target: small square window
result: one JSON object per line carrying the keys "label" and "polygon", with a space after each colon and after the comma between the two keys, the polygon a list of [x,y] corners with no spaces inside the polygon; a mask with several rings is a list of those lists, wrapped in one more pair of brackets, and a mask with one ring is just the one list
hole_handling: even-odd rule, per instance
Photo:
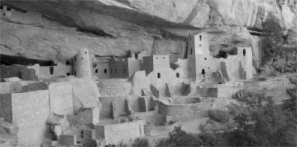
{"label": "small square window", "polygon": [[157,74],[158,78],[161,78],[161,74],[159,73]]}
{"label": "small square window", "polygon": [[107,73],[107,69],[104,69],[104,73]]}
{"label": "small square window", "polygon": [[95,73],[98,73],[98,69],[97,70],[96,68]]}
{"label": "small square window", "polygon": [[53,75],[54,71],[54,67],[51,66],[50,69],[50,74]]}

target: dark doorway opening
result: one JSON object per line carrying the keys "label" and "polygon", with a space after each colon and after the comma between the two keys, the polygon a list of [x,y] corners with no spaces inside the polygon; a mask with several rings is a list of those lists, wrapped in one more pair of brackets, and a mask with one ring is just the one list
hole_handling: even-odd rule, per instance
{"label": "dark doorway opening", "polygon": [[54,72],[54,67],[51,66],[50,69],[50,74],[52,75]]}

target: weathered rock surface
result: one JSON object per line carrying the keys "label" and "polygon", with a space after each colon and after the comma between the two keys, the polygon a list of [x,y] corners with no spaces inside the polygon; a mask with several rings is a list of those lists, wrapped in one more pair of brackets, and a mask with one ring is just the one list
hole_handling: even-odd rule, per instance
{"label": "weathered rock surface", "polygon": [[76,53],[79,48],[86,47],[90,49],[90,53],[95,55],[108,56],[112,55],[121,56],[126,55],[126,51],[130,50],[137,52],[144,50],[157,54],[165,54],[170,53],[172,62],[176,61],[176,58],[182,56],[181,54],[186,46],[185,40],[189,33],[204,31],[208,31],[210,34],[209,40],[214,54],[220,50],[231,50],[238,46],[252,46],[255,66],[258,67],[261,58],[260,49],[258,45],[259,37],[250,34],[250,31],[261,31],[261,23],[270,16],[276,16],[283,27],[288,30],[288,38],[290,44],[297,45],[297,0],[187,0],[183,1],[177,0],[90,0],[86,1],[76,0],[61,1],[57,0],[47,0],[41,1],[21,0],[17,1],[3,0],[2,4],[12,7],[12,11],[10,15],[4,16],[1,10],[0,32],[1,30],[0,51],[1,54],[8,54],[40,59],[49,59],[61,61],[69,59]]}

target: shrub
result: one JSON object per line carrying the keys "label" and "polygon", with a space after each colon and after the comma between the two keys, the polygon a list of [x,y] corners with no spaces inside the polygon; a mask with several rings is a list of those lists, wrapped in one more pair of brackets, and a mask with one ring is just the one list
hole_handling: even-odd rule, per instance
{"label": "shrub", "polygon": [[229,121],[230,115],[228,111],[222,110],[209,110],[208,113],[208,115],[210,119],[221,123],[225,123]]}
{"label": "shrub", "polygon": [[149,147],[149,141],[145,138],[136,138],[133,143],[132,146],[133,147]]}
{"label": "shrub", "polygon": [[176,126],[173,131],[169,133],[169,138],[161,140],[157,145],[157,147],[183,147],[187,146],[188,147],[201,146],[202,144],[200,138],[194,136],[186,133],[186,132],[181,129],[181,126]]}

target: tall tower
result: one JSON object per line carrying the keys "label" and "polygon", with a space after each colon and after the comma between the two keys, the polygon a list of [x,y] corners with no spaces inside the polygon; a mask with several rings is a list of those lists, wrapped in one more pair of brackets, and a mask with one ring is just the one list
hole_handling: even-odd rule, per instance
{"label": "tall tower", "polygon": [[88,49],[84,48],[80,49],[78,53],[74,58],[74,70],[73,72],[74,76],[75,76],[79,78],[91,78],[92,76],[91,64],[90,59],[89,53]]}
{"label": "tall tower", "polygon": [[192,35],[189,36],[187,52],[187,56],[189,63],[189,76],[192,80],[196,81],[199,77],[203,77],[203,74],[207,74],[205,70],[209,68],[204,69],[203,66],[205,65],[201,62],[208,62],[203,60],[210,56],[209,50],[209,46],[207,33],[203,32],[198,34]]}
{"label": "tall tower", "polygon": [[253,58],[252,51],[251,47],[238,47],[237,50],[238,54],[237,55],[243,60],[241,60],[243,68],[245,71],[245,75],[244,79],[249,79],[253,78],[253,60],[252,62]]}

